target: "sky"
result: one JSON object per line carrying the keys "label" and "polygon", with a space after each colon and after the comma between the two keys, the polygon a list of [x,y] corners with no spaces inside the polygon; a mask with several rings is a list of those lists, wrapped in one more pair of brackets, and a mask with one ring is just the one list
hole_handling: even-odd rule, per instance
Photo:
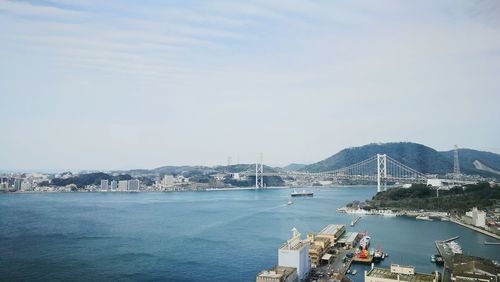
{"label": "sky", "polygon": [[163,1],[67,0],[14,1],[0,0],[0,153],[0,169],[17,170],[58,170],[151,168],[167,165],[220,165],[228,162],[253,163],[262,152],[265,164],[311,163],[324,159],[344,148],[376,142],[413,141],[441,150],[451,150],[453,145],[500,153],[500,2],[463,0],[436,1],[268,0]]}

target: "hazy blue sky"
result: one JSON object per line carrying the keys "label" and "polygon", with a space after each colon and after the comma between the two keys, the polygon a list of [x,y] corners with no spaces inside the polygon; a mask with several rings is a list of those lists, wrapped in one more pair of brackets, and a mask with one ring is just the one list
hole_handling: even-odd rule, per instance
{"label": "hazy blue sky", "polygon": [[261,151],[267,164],[279,165],[291,162],[313,162],[325,158],[343,148],[374,142],[415,141],[444,151],[455,145],[500,153],[500,1],[331,1],[266,0],[254,1],[86,1],[80,0],[0,1],[0,169],[119,169],[184,164],[226,164],[228,155],[241,162],[254,162]]}

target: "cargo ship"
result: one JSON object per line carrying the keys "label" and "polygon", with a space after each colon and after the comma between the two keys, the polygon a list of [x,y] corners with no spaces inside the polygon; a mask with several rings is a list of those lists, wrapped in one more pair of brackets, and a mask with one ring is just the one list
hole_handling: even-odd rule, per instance
{"label": "cargo ship", "polygon": [[302,192],[297,192],[295,189],[291,194],[292,197],[313,197],[313,192],[309,192],[305,190],[302,190]]}

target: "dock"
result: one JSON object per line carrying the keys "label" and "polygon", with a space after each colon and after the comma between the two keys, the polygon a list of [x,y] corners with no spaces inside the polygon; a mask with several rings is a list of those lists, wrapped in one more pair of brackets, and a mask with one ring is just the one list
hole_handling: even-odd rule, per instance
{"label": "dock", "polygon": [[481,233],[483,234],[494,238],[500,240],[500,235],[493,233],[477,227],[467,224],[464,223],[458,220],[451,218],[450,221],[454,223],[470,229]]}
{"label": "dock", "polygon": [[360,258],[357,256],[353,256],[352,261],[353,263],[370,264],[371,264],[373,260],[373,256],[368,254],[366,258]]}
{"label": "dock", "polygon": [[456,240],[460,238],[459,236],[454,236],[456,237],[453,237],[449,239],[442,241],[442,242],[446,243]]}
{"label": "dock", "polygon": [[355,216],[351,222],[351,227],[355,226],[355,224],[362,218],[359,216]]}
{"label": "dock", "polygon": [[500,242],[491,242],[485,241],[484,244],[487,245],[500,245]]}

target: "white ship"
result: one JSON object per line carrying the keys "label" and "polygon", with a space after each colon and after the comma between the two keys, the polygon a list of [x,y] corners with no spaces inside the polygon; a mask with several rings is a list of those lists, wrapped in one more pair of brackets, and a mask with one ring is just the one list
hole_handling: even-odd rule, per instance
{"label": "white ship", "polygon": [[305,190],[302,190],[302,192],[297,192],[295,189],[291,194],[292,197],[311,197],[313,196],[313,192],[309,192]]}
{"label": "white ship", "polygon": [[362,237],[359,243],[359,244],[363,249],[367,249],[370,243],[370,239],[372,239],[367,235],[366,235]]}
{"label": "white ship", "polygon": [[415,218],[418,220],[432,221],[432,220],[429,216],[425,215],[420,215]]}

